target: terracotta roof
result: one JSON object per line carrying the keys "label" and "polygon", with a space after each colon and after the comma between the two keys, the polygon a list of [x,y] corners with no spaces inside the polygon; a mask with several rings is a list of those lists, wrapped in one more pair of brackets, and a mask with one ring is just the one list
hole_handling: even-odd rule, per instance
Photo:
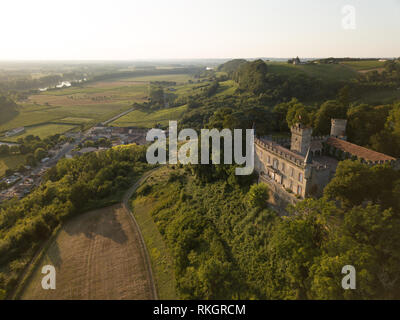
{"label": "terracotta roof", "polygon": [[350,154],[359,158],[361,158],[367,161],[389,161],[396,160],[396,158],[377,152],[357,145],[334,137],[330,137],[327,141],[328,144],[334,147]]}

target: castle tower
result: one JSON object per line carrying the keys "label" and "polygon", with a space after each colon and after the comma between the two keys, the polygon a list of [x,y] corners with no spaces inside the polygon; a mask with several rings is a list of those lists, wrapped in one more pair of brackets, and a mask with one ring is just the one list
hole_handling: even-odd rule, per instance
{"label": "castle tower", "polygon": [[305,156],[311,144],[312,128],[306,127],[299,123],[297,124],[292,126],[291,129],[291,150],[299,153]]}
{"label": "castle tower", "polygon": [[331,119],[331,136],[345,140],[347,139],[346,134],[346,130],[347,120],[345,119]]}

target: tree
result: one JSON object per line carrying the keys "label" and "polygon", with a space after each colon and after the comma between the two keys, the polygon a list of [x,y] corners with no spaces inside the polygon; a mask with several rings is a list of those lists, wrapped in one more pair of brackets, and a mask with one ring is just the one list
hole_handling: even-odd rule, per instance
{"label": "tree", "polygon": [[314,133],[317,135],[326,135],[330,133],[331,123],[331,119],[336,118],[345,119],[346,117],[347,108],[342,104],[335,100],[328,100],[322,104],[318,111],[317,111],[314,123]]}
{"label": "tree", "polygon": [[266,87],[266,77],[268,70],[266,63],[260,59],[242,64],[241,64],[235,76],[234,75],[235,80],[239,83],[239,88],[242,90],[251,92],[257,95],[265,91]]}
{"label": "tree", "polygon": [[346,85],[339,90],[337,99],[340,104],[345,107],[348,107],[350,103],[351,99],[350,93],[350,89],[349,85]]}
{"label": "tree", "polygon": [[266,208],[267,206],[267,202],[270,196],[269,195],[269,189],[266,184],[261,183],[259,184],[254,184],[251,186],[249,191],[247,195],[250,206],[260,208]]}
{"label": "tree", "polygon": [[0,155],[4,156],[9,154],[9,146],[5,144],[1,144],[0,147]]}
{"label": "tree", "polygon": [[45,149],[41,148],[37,148],[34,153],[34,156],[37,161],[39,161],[43,159],[45,156],[46,158],[47,153]]}
{"label": "tree", "polygon": [[28,154],[26,157],[26,164],[32,167],[34,167],[36,164],[37,163],[34,155],[32,154]]}
{"label": "tree", "polygon": [[301,124],[305,126],[311,126],[312,122],[311,114],[307,111],[305,106],[301,103],[297,103],[289,108],[286,118],[289,127],[293,127],[292,126],[300,123]]}
{"label": "tree", "polygon": [[396,199],[393,188],[400,176],[399,172],[394,169],[389,165],[376,165],[372,167],[359,161],[346,160],[340,162],[336,170],[335,176],[324,189],[324,194],[328,199],[339,200],[347,208],[362,204],[365,201],[371,201],[375,203],[380,203],[383,208],[397,207],[398,199]]}
{"label": "tree", "polygon": [[347,127],[347,135],[350,141],[356,144],[363,146],[368,146],[369,142],[371,136],[378,133],[384,129],[391,107],[389,106],[381,106],[375,107],[365,104],[361,104],[350,108],[347,113],[348,122]]}

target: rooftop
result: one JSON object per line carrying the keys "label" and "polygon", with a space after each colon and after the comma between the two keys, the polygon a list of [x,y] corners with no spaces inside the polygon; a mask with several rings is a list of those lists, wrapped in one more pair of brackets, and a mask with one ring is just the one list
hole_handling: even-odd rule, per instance
{"label": "rooftop", "polygon": [[328,144],[338,149],[348,153],[359,158],[361,158],[367,161],[374,161],[372,162],[381,161],[395,161],[396,158],[374,151],[340,139],[332,137],[330,137],[327,141]]}

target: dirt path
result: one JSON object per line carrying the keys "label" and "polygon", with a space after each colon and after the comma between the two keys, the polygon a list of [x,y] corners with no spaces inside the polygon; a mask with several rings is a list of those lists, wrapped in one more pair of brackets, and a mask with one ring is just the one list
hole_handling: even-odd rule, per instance
{"label": "dirt path", "polygon": [[143,175],[140,180],[137,181],[125,194],[123,198],[123,204],[124,208],[127,212],[131,219],[138,234],[140,240],[140,244],[142,255],[144,258],[147,271],[149,280],[151,284],[152,294],[152,299],[158,299],[158,296],[152,270],[150,258],[147,249],[146,245],[138,224],[129,205],[129,201],[133,194],[136,190],[147,178],[151,176],[151,174],[159,168],[150,171]]}

